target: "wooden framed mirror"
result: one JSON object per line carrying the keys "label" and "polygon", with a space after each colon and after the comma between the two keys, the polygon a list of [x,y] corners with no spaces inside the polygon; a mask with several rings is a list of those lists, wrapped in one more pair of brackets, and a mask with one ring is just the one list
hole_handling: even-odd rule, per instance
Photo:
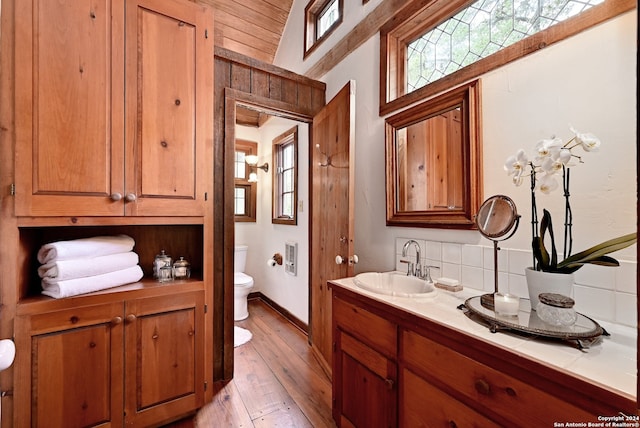
{"label": "wooden framed mirror", "polygon": [[479,80],[476,80],[392,116],[386,119],[386,223],[390,226],[401,226],[471,229],[477,228],[474,217],[482,200],[482,154],[480,124]]}

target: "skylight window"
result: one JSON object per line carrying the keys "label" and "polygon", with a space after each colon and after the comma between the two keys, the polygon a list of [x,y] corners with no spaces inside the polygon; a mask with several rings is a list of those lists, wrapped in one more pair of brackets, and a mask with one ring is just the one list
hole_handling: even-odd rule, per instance
{"label": "skylight window", "polygon": [[337,22],[340,16],[337,0],[333,0],[328,3],[318,16],[316,25],[317,31],[316,39],[320,39],[331,27],[331,26]]}
{"label": "skylight window", "polygon": [[311,0],[307,5],[305,9],[305,31],[304,56],[306,57],[311,52],[337,28],[342,21],[343,13],[343,0]]}

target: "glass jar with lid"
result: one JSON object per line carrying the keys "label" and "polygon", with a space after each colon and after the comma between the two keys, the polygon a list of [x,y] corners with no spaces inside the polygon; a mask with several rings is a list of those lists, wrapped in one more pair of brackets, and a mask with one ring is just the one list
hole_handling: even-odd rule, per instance
{"label": "glass jar with lid", "polygon": [[153,265],[153,274],[154,278],[159,279],[160,277],[160,269],[168,264],[170,268],[172,265],[172,259],[170,255],[166,254],[165,250],[163,248],[160,253],[156,255]]}
{"label": "glass jar with lid", "polygon": [[570,326],[574,325],[577,319],[577,314],[574,308],[575,301],[571,298],[560,294],[552,293],[541,293],[539,296],[539,303],[536,309],[538,317],[543,321],[554,326]]}
{"label": "glass jar with lid", "polygon": [[173,278],[177,280],[186,279],[190,277],[191,270],[190,269],[190,263],[181,256],[173,265]]}

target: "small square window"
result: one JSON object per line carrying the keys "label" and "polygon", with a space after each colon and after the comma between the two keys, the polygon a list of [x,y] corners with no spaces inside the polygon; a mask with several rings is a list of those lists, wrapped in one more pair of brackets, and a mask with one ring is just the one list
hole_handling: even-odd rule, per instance
{"label": "small square window", "polygon": [[305,57],[333,32],[342,21],[343,13],[343,0],[311,0],[305,8],[305,32],[304,55]]}

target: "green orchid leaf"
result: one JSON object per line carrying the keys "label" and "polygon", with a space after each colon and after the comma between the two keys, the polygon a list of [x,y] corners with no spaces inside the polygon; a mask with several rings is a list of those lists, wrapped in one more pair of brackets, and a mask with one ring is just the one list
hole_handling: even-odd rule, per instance
{"label": "green orchid leaf", "polygon": [[583,264],[588,263],[601,264],[599,263],[594,263],[603,261],[602,257],[609,253],[623,249],[637,242],[637,233],[633,233],[606,241],[581,252],[572,255],[557,265],[561,268],[577,263]]}
{"label": "green orchid leaf", "polygon": [[[540,223],[540,237],[534,237],[532,244],[534,255],[539,264],[538,269],[544,271],[555,271],[557,267],[557,253],[555,245],[555,239],[552,226],[551,214],[545,209],[543,212],[543,217]],[[548,230],[551,241],[551,258],[544,244],[545,237]]]}
{"label": "green orchid leaf", "polygon": [[538,262],[538,270],[547,271],[549,268],[549,255],[544,245],[544,243],[540,237],[534,237],[532,243],[533,253],[535,258]]}
{"label": "green orchid leaf", "polygon": [[615,259],[611,257],[607,256],[602,256],[592,260],[581,262],[576,262],[564,265],[558,268],[563,272],[570,273],[580,268],[585,264],[591,264],[598,265],[602,266],[615,267],[619,266],[619,262]]}

